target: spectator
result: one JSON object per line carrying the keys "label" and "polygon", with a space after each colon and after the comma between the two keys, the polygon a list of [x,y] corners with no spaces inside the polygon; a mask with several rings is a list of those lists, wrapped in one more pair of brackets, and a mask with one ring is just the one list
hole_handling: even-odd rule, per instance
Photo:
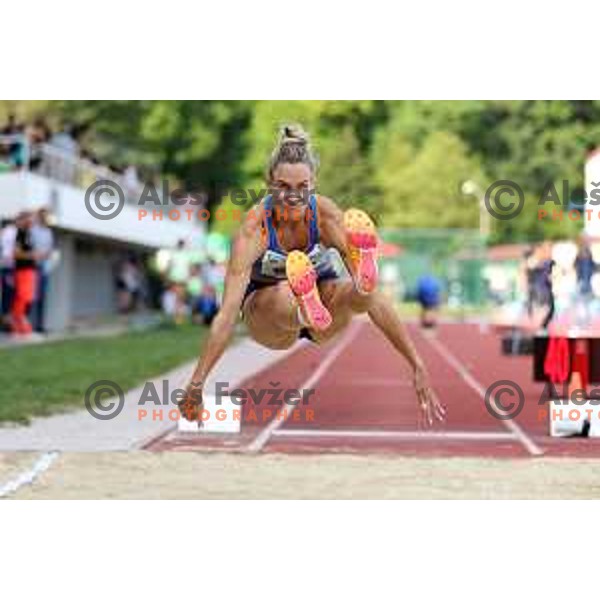
{"label": "spectator", "polygon": [[435,328],[437,324],[437,315],[441,301],[441,286],[439,280],[434,276],[430,274],[425,274],[420,277],[417,283],[417,299],[421,307],[421,326],[424,328]]}
{"label": "spectator", "polygon": [[222,298],[225,275],[225,266],[218,263],[212,258],[209,258],[207,262],[204,265],[202,274],[205,284],[214,288],[218,301]]}
{"label": "spectator", "polygon": [[190,270],[190,259],[185,240],[182,239],[177,242],[177,248],[173,251],[167,267],[167,276],[170,281],[181,284],[185,284],[189,278]]}
{"label": "spectator", "polygon": [[216,288],[210,285],[204,285],[202,289],[202,293],[198,301],[197,306],[198,313],[201,315],[202,320],[205,325],[210,325],[218,312],[219,307]]}
{"label": "spectator", "polygon": [[26,156],[24,140],[24,126],[18,123],[14,114],[8,116],[7,124],[0,130],[0,134],[4,136],[9,136],[2,145],[2,154],[5,156],[8,163],[12,168],[19,169],[24,166]]}
{"label": "spectator", "polygon": [[10,330],[10,313],[14,296],[14,258],[15,244],[17,229],[13,221],[9,220],[4,220],[1,225],[0,230],[0,292],[1,296],[0,309],[0,320],[3,327]]}
{"label": "spectator", "polygon": [[60,150],[66,154],[75,157],[79,154],[79,145],[74,135],[74,128],[71,124],[66,124],[61,131],[53,135],[50,140],[50,144],[54,147]]}
{"label": "spectator", "polygon": [[32,333],[32,327],[28,319],[28,313],[36,294],[36,280],[37,276],[36,265],[36,255],[32,236],[33,217],[30,212],[24,212],[19,215],[16,222],[17,227],[14,256],[15,260],[14,279],[14,296],[12,304],[12,332],[17,335],[28,335]]}
{"label": "spectator", "polygon": [[37,220],[32,229],[32,233],[34,248],[38,259],[36,267],[37,273],[37,279],[36,298],[33,307],[33,325],[35,330],[40,333],[46,333],[45,322],[45,308],[49,277],[52,256],[54,251],[54,238],[53,233],[49,226],[49,211],[45,208],[41,208],[37,214]]}
{"label": "spectator", "polygon": [[588,299],[592,296],[592,278],[597,268],[588,242],[584,239],[582,239],[575,263],[575,268],[577,277],[578,289],[579,293],[583,298]]}
{"label": "spectator", "polygon": [[553,271],[556,264],[552,257],[552,246],[548,241],[540,247],[539,252],[540,256],[537,271],[536,284],[537,294],[540,304],[544,305],[548,307],[547,313],[542,324],[542,329],[547,329],[555,314],[555,299],[553,281]]}
{"label": "spectator", "polygon": [[577,304],[578,318],[581,325],[584,326],[590,323],[592,316],[592,311],[591,302],[594,296],[592,284],[592,280],[596,271],[598,270],[598,266],[594,260],[592,252],[587,238],[581,237],[578,253],[574,264],[577,281]]}
{"label": "spectator", "polygon": [[79,156],[79,145],[75,136],[75,130],[73,126],[69,125],[65,125],[61,131],[53,135],[49,141],[50,147],[56,150],[50,154],[53,163],[50,170],[57,179],[67,184],[74,185],[77,183],[77,160]]}
{"label": "spectator", "polygon": [[190,276],[186,285],[186,293],[191,310],[193,315],[197,312],[198,303],[200,299],[203,285],[201,273],[201,266],[198,264],[193,264],[190,270]]}
{"label": "spectator", "polygon": [[532,246],[525,251],[523,259],[524,285],[525,284],[526,299],[527,315],[531,318],[533,314],[534,305],[536,302],[536,268],[537,264],[535,254],[535,249]]}
{"label": "spectator", "polygon": [[0,131],[0,134],[5,135],[13,135],[17,134],[21,130],[21,126],[17,122],[15,114],[8,114],[7,123]]}
{"label": "spectator", "polygon": [[206,326],[211,324],[219,309],[220,297],[219,290],[222,280],[222,275],[219,265],[211,258],[201,267],[201,292],[194,306],[195,310],[200,316]]}
{"label": "spectator", "polygon": [[142,275],[135,257],[130,256],[120,265],[116,280],[118,308],[119,312],[126,314],[136,310],[139,304],[141,298],[142,280]]}
{"label": "spectator", "polygon": [[169,282],[164,291],[161,300],[163,312],[168,320],[176,324],[180,324],[185,320],[186,312],[186,308],[183,299],[183,289],[181,285],[175,282]]}
{"label": "spectator", "polygon": [[43,157],[43,145],[49,142],[51,134],[50,130],[46,123],[43,119],[37,119],[27,128],[26,135],[29,146],[29,168],[33,171],[38,171],[42,165]]}
{"label": "spectator", "polygon": [[123,180],[126,191],[129,196],[133,198],[137,198],[140,194],[141,183],[138,174],[137,168],[133,165],[129,165],[125,170],[123,174]]}

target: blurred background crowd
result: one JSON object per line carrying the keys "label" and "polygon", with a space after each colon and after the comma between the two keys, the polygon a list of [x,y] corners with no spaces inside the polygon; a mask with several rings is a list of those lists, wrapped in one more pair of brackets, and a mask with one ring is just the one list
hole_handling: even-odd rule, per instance
{"label": "blurred background crowd", "polygon": [[129,196],[139,195],[142,189],[143,183],[136,165],[104,161],[97,157],[92,146],[84,141],[90,125],[75,125],[67,121],[53,129],[44,117],[38,116],[29,121],[20,121],[15,114],[9,113],[4,126],[0,127],[0,172],[26,170],[45,176],[51,176],[60,181],[85,188],[99,179],[110,179],[119,181]]}
{"label": "blurred background crowd", "polygon": [[[185,240],[180,240],[175,248],[160,250],[145,260],[133,253],[124,255],[113,266],[113,286],[115,313],[126,316],[161,313],[163,322],[178,324],[190,322],[209,325],[217,312],[222,298],[225,270],[225,263],[189,247]],[[29,338],[33,339],[47,333],[46,320],[47,295],[53,271],[60,263],[60,253],[56,247],[51,214],[46,207],[35,211],[19,212],[15,219],[4,219],[0,224],[0,331],[17,339]]]}

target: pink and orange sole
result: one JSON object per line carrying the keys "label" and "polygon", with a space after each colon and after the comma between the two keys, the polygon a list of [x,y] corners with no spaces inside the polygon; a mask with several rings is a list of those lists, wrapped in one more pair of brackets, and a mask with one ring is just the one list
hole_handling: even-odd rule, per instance
{"label": "pink and orange sole", "polygon": [[286,264],[286,272],[289,284],[297,300],[309,327],[317,331],[322,331],[328,328],[332,322],[331,314],[323,304],[320,297],[317,285],[317,274],[308,256],[303,252],[295,250],[288,254]]}
{"label": "pink and orange sole", "polygon": [[354,276],[357,289],[363,293],[370,293],[375,290],[378,278],[377,258],[378,246],[378,238],[376,228],[372,220],[364,211],[357,209],[349,209],[344,214],[344,225],[352,263],[354,267]]}
{"label": "pink and orange sole", "polygon": [[[357,209],[350,209],[344,213],[344,224],[352,262],[354,266],[354,276],[357,289],[363,293],[370,293],[375,289],[377,282],[377,253],[378,239],[374,223],[366,213]],[[328,328],[332,322],[331,314],[323,304],[320,297],[317,285],[317,274],[308,256],[303,252],[295,250],[288,254],[286,265],[286,272],[289,284],[298,302],[308,326],[317,331],[322,331]]]}

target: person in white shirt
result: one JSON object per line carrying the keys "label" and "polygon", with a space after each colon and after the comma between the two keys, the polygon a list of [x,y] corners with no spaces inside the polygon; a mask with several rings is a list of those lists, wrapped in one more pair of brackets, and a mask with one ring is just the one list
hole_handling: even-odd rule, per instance
{"label": "person in white shirt", "polygon": [[173,250],[167,268],[167,275],[169,280],[178,284],[186,284],[190,276],[191,262],[190,254],[187,249],[185,240],[182,239],[178,241],[176,249]]}
{"label": "person in white shirt", "polygon": [[6,328],[10,328],[10,314],[13,296],[14,296],[14,253],[17,228],[12,220],[4,220],[0,227],[0,292],[1,296],[0,307],[0,319]]}
{"label": "person in white shirt", "polygon": [[72,126],[66,125],[63,130],[53,135],[50,140],[50,144],[54,147],[59,149],[69,155],[76,156],[79,151],[79,145],[74,135],[74,130]]}

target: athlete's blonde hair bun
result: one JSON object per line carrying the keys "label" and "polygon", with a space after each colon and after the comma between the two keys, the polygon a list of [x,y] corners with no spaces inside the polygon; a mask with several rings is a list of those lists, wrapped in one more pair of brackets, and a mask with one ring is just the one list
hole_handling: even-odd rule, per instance
{"label": "athlete's blonde hair bun", "polygon": [[318,166],[318,160],[311,147],[309,136],[300,125],[294,124],[285,124],[280,129],[278,142],[271,156],[267,172],[267,178],[270,179],[274,171],[278,165],[288,163],[294,164],[301,163],[308,165],[314,175]]}
{"label": "athlete's blonde hair bun", "polygon": [[309,141],[309,136],[299,124],[286,124],[281,128],[280,137],[280,145],[294,143],[308,145]]}

